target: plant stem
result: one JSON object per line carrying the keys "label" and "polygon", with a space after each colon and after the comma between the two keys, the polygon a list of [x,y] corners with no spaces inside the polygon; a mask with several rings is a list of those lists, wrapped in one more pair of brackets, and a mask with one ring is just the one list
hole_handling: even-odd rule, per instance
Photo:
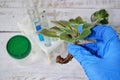
{"label": "plant stem", "polygon": [[97,20],[92,23],[90,27],[93,27],[97,24],[102,20],[104,19],[102,18],[98,18]]}

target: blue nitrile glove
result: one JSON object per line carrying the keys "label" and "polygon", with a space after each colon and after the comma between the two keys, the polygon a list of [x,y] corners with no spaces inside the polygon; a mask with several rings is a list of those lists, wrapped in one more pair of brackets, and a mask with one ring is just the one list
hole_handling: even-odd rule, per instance
{"label": "blue nitrile glove", "polygon": [[93,43],[87,43],[80,46],[69,43],[68,46],[68,50],[69,54],[72,54],[75,59],[81,64],[85,72],[89,79],[90,80],[120,80],[120,41],[117,34],[112,28],[112,27],[105,25],[99,25],[101,26],[96,26],[90,30],[92,31],[91,34],[87,37],[85,38],[88,39],[92,39],[97,41]]}

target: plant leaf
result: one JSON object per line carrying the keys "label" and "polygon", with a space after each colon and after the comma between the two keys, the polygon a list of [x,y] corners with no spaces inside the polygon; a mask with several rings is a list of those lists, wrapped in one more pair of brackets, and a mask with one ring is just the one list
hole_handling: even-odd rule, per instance
{"label": "plant leaf", "polygon": [[65,28],[70,27],[70,23],[69,22],[64,20],[59,20],[61,21],[50,21],[53,23],[57,25],[58,26],[64,27]]}
{"label": "plant leaf", "polygon": [[83,26],[83,30],[87,29],[90,28],[88,29],[93,28],[90,26],[92,25],[88,23],[84,23]]}
{"label": "plant leaf", "polygon": [[61,27],[65,28],[64,24],[63,26],[59,21],[51,21],[52,23],[59,27]]}
{"label": "plant leaf", "polygon": [[69,19],[69,22],[72,23],[76,23],[75,19]]}
{"label": "plant leaf", "polygon": [[48,30],[53,31],[55,31],[53,32],[59,33],[63,31],[63,29],[56,26],[53,27]]}
{"label": "plant leaf", "polygon": [[[63,27],[64,29],[65,30],[72,30],[72,27],[70,22],[63,20],[59,20],[61,21],[52,21],[53,23],[58,25],[59,26]],[[69,31],[69,32],[70,32],[71,31]]]}
{"label": "plant leaf", "polygon": [[74,40],[74,38],[73,40],[72,35],[68,34],[67,34],[64,32],[60,34],[60,39],[68,42],[72,42],[73,44]]}
{"label": "plant leaf", "polygon": [[45,36],[52,37],[59,37],[56,32],[45,29],[43,29],[39,32]]}
{"label": "plant leaf", "polygon": [[83,32],[79,35],[79,39],[83,39],[88,36],[91,32],[91,30],[90,29],[87,29],[83,30]]}
{"label": "plant leaf", "polygon": [[74,43],[76,44],[83,44],[96,42],[96,40],[79,40]]}
{"label": "plant leaf", "polygon": [[77,30],[78,30],[78,28],[80,24],[72,23],[71,22],[71,27]]}
{"label": "plant leaf", "polygon": [[80,16],[79,16],[74,19],[69,19],[69,22],[75,24],[73,23],[79,24],[83,24],[84,22]]}
{"label": "plant leaf", "polygon": [[80,16],[76,17],[75,21],[76,21],[77,24],[83,24],[84,22]]}
{"label": "plant leaf", "polygon": [[72,27],[70,22],[64,20],[60,20],[59,23],[65,27],[72,30],[72,28],[70,27]]}
{"label": "plant leaf", "polygon": [[102,20],[97,23],[104,24],[108,24],[109,23],[108,20],[109,15],[105,9],[101,9],[101,10],[94,12],[91,16],[91,22],[97,21],[95,20],[102,18],[100,19]]}

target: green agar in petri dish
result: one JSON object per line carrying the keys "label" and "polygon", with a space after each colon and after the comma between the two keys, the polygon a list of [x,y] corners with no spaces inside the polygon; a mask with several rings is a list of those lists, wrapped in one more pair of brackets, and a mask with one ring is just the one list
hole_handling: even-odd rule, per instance
{"label": "green agar in petri dish", "polygon": [[28,38],[22,35],[15,35],[17,36],[13,36],[12,39],[11,37],[7,43],[7,50],[10,56],[11,56],[16,59],[22,59],[28,56],[31,50],[31,44]]}

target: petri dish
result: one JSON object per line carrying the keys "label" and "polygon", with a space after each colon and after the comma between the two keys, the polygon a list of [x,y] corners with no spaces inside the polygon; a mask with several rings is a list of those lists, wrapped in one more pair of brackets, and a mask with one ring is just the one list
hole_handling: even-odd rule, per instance
{"label": "petri dish", "polygon": [[16,59],[22,59],[26,57],[30,54],[31,48],[31,43],[28,38],[22,35],[17,35],[12,37],[8,40],[6,48],[8,53],[9,53],[10,56]]}

